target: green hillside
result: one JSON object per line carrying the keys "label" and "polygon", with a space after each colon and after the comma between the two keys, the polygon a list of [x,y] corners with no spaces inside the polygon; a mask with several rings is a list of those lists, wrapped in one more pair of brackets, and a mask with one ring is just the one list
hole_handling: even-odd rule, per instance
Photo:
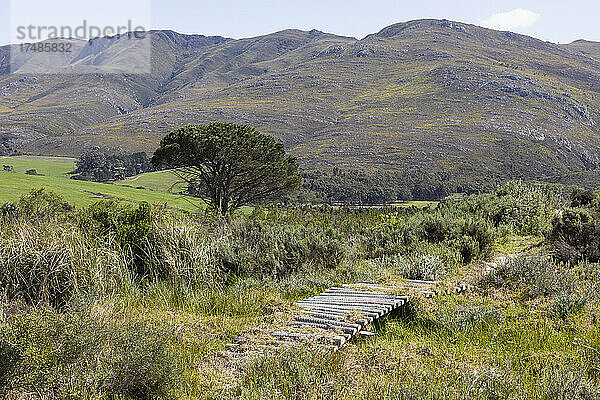
{"label": "green hillside", "polygon": [[[544,179],[597,169],[600,163],[600,63],[596,58],[598,43],[580,41],[561,46],[522,35],[443,20],[420,20],[392,25],[361,40],[313,31],[287,30],[263,36],[238,40],[153,31],[153,75],[94,74],[74,76],[67,81],[52,75],[36,76],[20,74],[0,75],[0,144],[35,154],[78,156],[84,149],[97,146],[106,151],[154,151],[162,137],[177,126],[218,120],[249,124],[280,139],[305,169],[348,168],[399,172],[406,175],[441,174],[460,185],[503,178]],[[125,61],[109,46],[124,46],[118,37],[102,45],[102,58],[88,44],[80,50],[86,56],[75,61],[108,68]],[[73,60],[56,65],[57,72],[71,67]]]}
{"label": "green hillside", "polygon": [[158,172],[145,173],[119,181],[113,183],[116,185],[139,188],[143,188],[149,190],[170,193],[178,193],[184,191],[185,189],[184,185],[177,184],[179,181],[176,176],[169,171],[156,171]]}
{"label": "green hillside", "polygon": [[[17,201],[20,197],[34,189],[42,188],[60,194],[70,203],[79,207],[86,206],[104,198],[112,198],[135,202],[147,202],[161,205],[165,204],[176,209],[193,212],[197,210],[187,198],[159,191],[139,189],[132,187],[75,180],[70,179],[64,175],[74,169],[74,159],[69,158],[18,156],[20,157],[0,157],[0,164],[14,166],[15,173],[0,171],[0,202],[11,201]],[[43,176],[26,175],[25,170],[34,169]],[[201,202],[196,201],[200,206],[202,206]]]}

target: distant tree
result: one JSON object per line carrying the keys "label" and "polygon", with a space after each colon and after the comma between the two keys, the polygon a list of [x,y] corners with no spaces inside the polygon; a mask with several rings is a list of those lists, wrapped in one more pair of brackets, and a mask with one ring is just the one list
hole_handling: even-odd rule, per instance
{"label": "distant tree", "polygon": [[102,182],[122,179],[144,173],[153,171],[152,165],[146,154],[142,152],[130,154],[109,154],[95,150],[83,153],[76,162],[76,170],[72,172],[72,179],[84,180]]}
{"label": "distant tree", "polygon": [[194,188],[193,193],[205,200],[210,207],[220,211],[224,215],[242,206],[278,197],[300,188],[301,178],[298,172],[298,163],[294,157],[286,156],[283,144],[276,142],[273,137],[261,133],[249,126],[226,123],[212,123],[207,125],[190,125],[176,130],[164,137],[151,162],[157,167],[173,168],[173,172],[185,183]]}

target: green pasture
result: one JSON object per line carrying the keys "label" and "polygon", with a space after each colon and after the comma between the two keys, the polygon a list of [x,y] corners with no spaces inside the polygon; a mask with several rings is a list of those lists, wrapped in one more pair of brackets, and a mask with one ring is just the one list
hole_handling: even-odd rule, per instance
{"label": "green pasture", "polygon": [[[44,188],[61,195],[69,202],[79,207],[83,207],[93,203],[103,198],[114,198],[127,201],[140,202],[144,201],[155,204],[165,204],[170,207],[186,211],[197,211],[195,204],[202,206],[201,202],[196,201],[193,205],[188,198],[164,192],[140,189],[118,185],[74,180],[69,179],[68,173],[74,169],[74,158],[50,157],[18,156],[16,157],[1,157],[0,161],[1,165],[11,165],[16,172],[5,172],[0,170],[0,202],[18,201],[20,197],[34,189]],[[25,170],[36,169],[37,173],[43,176],[25,174]],[[157,182],[161,180],[152,178]]]}

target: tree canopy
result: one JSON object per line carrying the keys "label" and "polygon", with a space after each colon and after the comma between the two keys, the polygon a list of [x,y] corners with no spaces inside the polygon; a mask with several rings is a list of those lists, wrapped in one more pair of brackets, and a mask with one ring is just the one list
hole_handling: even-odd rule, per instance
{"label": "tree canopy", "polygon": [[205,200],[209,206],[225,214],[243,205],[252,204],[277,197],[298,189],[302,180],[298,172],[298,163],[294,157],[286,155],[283,144],[249,126],[226,123],[211,123],[207,125],[191,125],[180,128],[167,135],[161,142],[152,159],[152,163],[158,167],[172,168],[174,173],[190,187],[199,188],[193,192]]}
{"label": "tree canopy", "polygon": [[154,170],[145,152],[129,154],[110,154],[96,150],[83,153],[76,162],[76,169],[72,173],[72,179],[84,180],[102,182],[121,179],[152,171]]}

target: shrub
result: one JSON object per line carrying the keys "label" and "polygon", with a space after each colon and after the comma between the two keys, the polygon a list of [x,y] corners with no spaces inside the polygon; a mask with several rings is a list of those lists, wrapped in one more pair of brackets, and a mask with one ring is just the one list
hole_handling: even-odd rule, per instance
{"label": "shrub", "polygon": [[22,196],[16,205],[19,215],[26,219],[46,219],[59,217],[63,217],[74,211],[74,207],[65,201],[63,197],[52,192],[46,192],[44,188],[36,190],[32,190],[29,194]]}
{"label": "shrub", "polygon": [[574,262],[582,260],[587,260],[593,262],[600,261],[600,219],[592,210],[580,208],[568,208],[554,218],[552,222],[552,229],[549,235],[549,239],[553,244],[554,250],[556,257],[562,261],[569,262]]}
{"label": "shrub", "polygon": [[169,332],[161,332],[150,328],[144,324],[139,323],[125,326],[112,332],[109,338],[111,347],[100,367],[99,386],[100,391],[113,396],[118,395],[125,396],[136,399],[153,399],[167,396],[175,383],[175,374],[176,368],[172,356],[169,352]]}
{"label": "shrub", "polygon": [[437,256],[431,255],[422,255],[417,257],[413,257],[411,261],[408,265],[411,266],[406,270],[399,273],[408,279],[427,280],[437,280],[441,278],[444,267],[442,262]]}
{"label": "shrub", "polygon": [[423,221],[421,225],[421,237],[426,240],[432,243],[440,243],[446,239],[450,232],[450,227],[448,221],[442,217],[438,215],[427,215]]}
{"label": "shrub", "polygon": [[221,239],[215,235],[210,235],[203,226],[187,217],[175,217],[164,221],[155,221],[152,236],[152,254],[147,254],[160,269],[166,277],[170,278],[172,282],[177,282],[189,287],[198,287],[214,286],[223,283],[223,275],[215,260],[215,242],[219,243]]}
{"label": "shrub", "polygon": [[524,287],[528,296],[533,297],[551,295],[558,292],[562,288],[565,283],[565,272],[560,270],[551,262],[550,258],[537,255],[523,255],[499,264],[497,268],[483,278],[480,282],[480,286],[490,286],[498,288],[511,285]]}
{"label": "shrub", "polygon": [[365,233],[363,239],[363,250],[365,258],[376,258],[387,255],[394,255],[402,252],[402,249],[414,243],[416,239],[415,231],[406,223],[393,226],[380,226],[373,228],[369,228]]}
{"label": "shrub", "polygon": [[[494,243],[494,232],[492,228],[488,223],[481,219],[471,219],[467,220],[463,220],[459,222],[459,235],[472,238],[476,247],[475,248],[475,255],[480,256],[486,256],[492,251]],[[461,254],[463,254],[463,245],[461,242]]]}
{"label": "shrub", "polygon": [[[39,390],[41,395],[48,396],[59,391],[66,384],[65,377],[57,375],[54,371],[60,364],[68,365],[81,355],[83,348],[78,341],[69,340],[65,341],[65,337],[74,334],[74,326],[68,324],[57,314],[49,310],[43,310],[37,313],[27,314],[14,318],[11,324],[0,327],[0,394],[5,394],[11,391],[28,391]],[[94,335],[89,331],[90,336]]]}
{"label": "shrub", "polygon": [[459,251],[463,263],[468,264],[474,259],[478,252],[478,245],[476,241],[472,238],[467,236],[464,236],[459,239]]}
{"label": "shrub", "polygon": [[501,317],[500,311],[491,307],[483,305],[471,305],[467,306],[461,307],[453,311],[437,312],[435,320],[453,332],[467,332],[475,328],[494,323],[497,323]]}
{"label": "shrub", "polygon": [[144,202],[134,206],[113,201],[100,201],[90,206],[82,215],[80,219],[80,226],[92,235],[102,237],[113,237],[130,259],[130,263],[138,277],[164,277],[165,272],[162,264],[155,259],[156,247],[161,245],[154,240],[153,223],[155,219],[152,208],[149,204]]}
{"label": "shrub", "polygon": [[544,371],[540,384],[540,391],[544,398],[564,400],[570,399],[591,400],[596,400],[600,399],[600,394],[594,384],[585,377],[581,371],[574,371],[565,366],[551,366]]}
{"label": "shrub", "polygon": [[151,208],[148,203],[141,203],[136,207],[132,207],[112,200],[110,201],[101,201],[94,204],[89,207],[83,221],[85,223],[91,222],[100,235],[114,234],[122,247],[134,247],[138,244],[146,239],[150,231],[152,224],[152,217]]}
{"label": "shrub", "polygon": [[5,397],[22,398],[28,393],[36,393],[42,398],[114,398],[120,396],[136,399],[148,399],[166,397],[176,384],[176,370],[169,350],[170,336],[145,324],[104,325],[91,315],[59,314],[48,308],[14,317],[11,323],[0,327],[0,395]]}
{"label": "shrub", "polygon": [[59,223],[48,221],[16,221],[8,224],[0,225],[0,298],[4,297],[9,300],[21,300],[31,305],[45,304],[60,307],[65,305],[75,296],[85,292],[99,294],[111,292],[118,288],[122,290],[131,283],[122,258],[110,241],[99,247],[93,240],[87,239],[76,226],[68,222]]}
{"label": "shrub", "polygon": [[576,293],[570,293],[566,291],[556,295],[550,309],[550,316],[563,320],[567,320],[568,316],[578,312],[583,309],[589,300],[589,296]]}
{"label": "shrub", "polygon": [[89,282],[90,277],[88,273],[74,257],[74,246],[84,246],[80,238],[71,229],[49,224],[33,225],[23,223],[4,227],[5,232],[0,239],[0,285],[7,299],[21,299],[30,304],[50,304],[56,306],[64,305],[74,292]]}
{"label": "shrub", "polygon": [[488,206],[485,206],[485,212],[497,227],[504,224],[511,226],[515,233],[526,235],[538,235],[543,234],[549,230],[552,214],[559,202],[558,195],[546,187],[537,185],[527,184],[521,181],[511,181],[497,191],[491,199]]}
{"label": "shrub", "polygon": [[574,189],[570,197],[571,203],[571,208],[583,207],[591,205],[594,200],[595,200],[596,196],[594,192],[588,190]]}
{"label": "shrub", "polygon": [[439,257],[432,255],[417,255],[408,257],[400,255],[395,255],[391,256],[383,256],[379,258],[368,260],[361,264],[358,271],[352,271],[359,273],[354,277],[362,280],[375,281],[388,279],[393,274],[406,279],[425,280],[437,280],[441,278],[445,271],[444,266]]}
{"label": "shrub", "polygon": [[307,227],[295,225],[270,225],[259,222],[250,222],[244,223],[238,221],[230,226],[223,239],[217,245],[215,257],[224,270],[237,275],[252,274],[263,274],[277,276],[284,276],[310,265],[326,268],[333,268],[341,262],[345,253],[345,243],[339,232],[330,227]]}
{"label": "shrub", "polygon": [[17,218],[18,213],[16,204],[11,202],[7,202],[0,205],[0,220],[4,219],[5,220],[13,220]]}

